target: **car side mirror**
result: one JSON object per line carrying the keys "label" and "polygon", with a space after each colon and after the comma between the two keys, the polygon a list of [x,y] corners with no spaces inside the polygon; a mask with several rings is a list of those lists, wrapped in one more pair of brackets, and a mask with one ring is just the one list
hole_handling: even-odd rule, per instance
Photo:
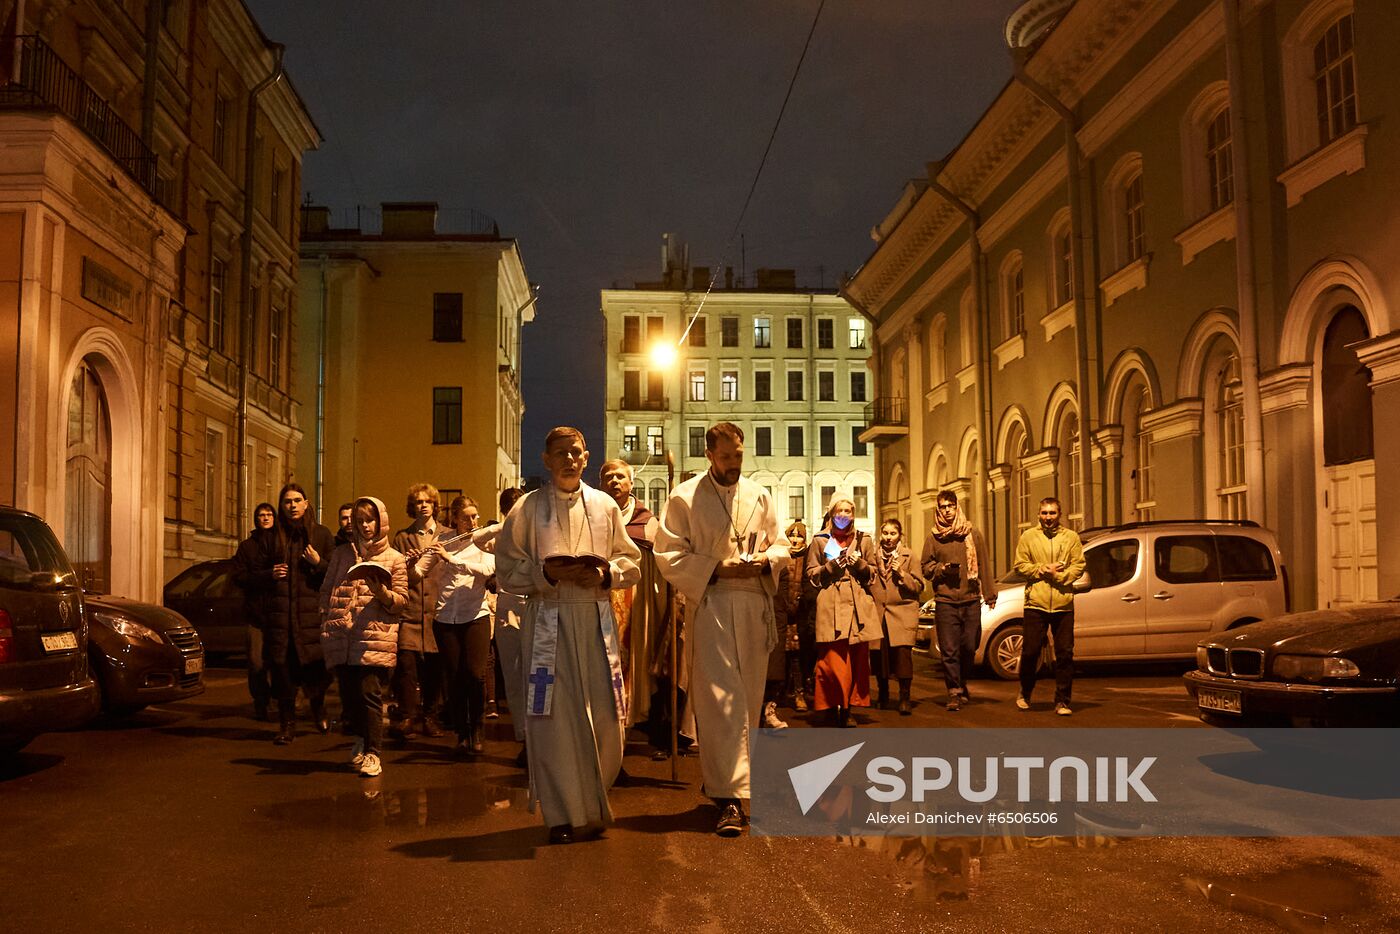
{"label": "car side mirror", "polygon": [[1093,585],[1091,577],[1087,569],[1074,583],[1071,588],[1074,593],[1086,593],[1090,591]]}

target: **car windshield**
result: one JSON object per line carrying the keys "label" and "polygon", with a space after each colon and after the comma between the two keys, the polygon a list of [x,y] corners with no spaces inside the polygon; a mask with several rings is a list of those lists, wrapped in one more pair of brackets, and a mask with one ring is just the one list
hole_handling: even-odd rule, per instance
{"label": "car windshield", "polygon": [[18,514],[0,514],[0,585],[26,589],[49,586],[76,580],[66,555],[48,527],[36,518]]}

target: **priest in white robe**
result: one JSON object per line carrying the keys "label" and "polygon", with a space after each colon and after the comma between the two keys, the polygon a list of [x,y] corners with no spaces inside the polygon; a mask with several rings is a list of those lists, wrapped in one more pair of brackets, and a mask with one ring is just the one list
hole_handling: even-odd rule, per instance
{"label": "priest in white robe", "polygon": [[588,456],[583,435],[574,428],[554,428],[546,437],[544,460],[552,481],[521,499],[507,517],[495,546],[499,586],[530,598],[523,632],[527,663],[525,717],[532,802],[540,803],[551,843],[566,843],[598,832],[613,819],[607,795],[622,763],[627,715],[618,632],[610,604],[609,589],[634,585],[639,580],[639,551],[628,536],[619,510],[612,497],[581,483]]}
{"label": "priest in white robe", "polygon": [[778,642],[772,600],[781,570],[790,560],[789,544],[779,525],[776,509],[766,489],[742,476],[743,432],[735,425],[721,421],[706,432],[706,452],[710,470],[679,485],[668,500],[655,545],[655,556],[662,575],[684,595],[687,609],[688,647],[691,651],[690,706],[695,716],[705,793],[715,800],[720,812],[715,833],[737,837],[745,824],[741,801],[750,797],[750,749],[760,718],[769,653]]}

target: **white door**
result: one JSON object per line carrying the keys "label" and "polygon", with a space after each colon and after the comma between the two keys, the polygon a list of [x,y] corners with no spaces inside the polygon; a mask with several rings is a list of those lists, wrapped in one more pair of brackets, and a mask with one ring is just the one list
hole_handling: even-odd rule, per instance
{"label": "white door", "polygon": [[1377,600],[1378,595],[1376,528],[1375,463],[1373,459],[1325,467],[1324,532],[1319,563],[1323,571],[1321,595],[1324,606]]}

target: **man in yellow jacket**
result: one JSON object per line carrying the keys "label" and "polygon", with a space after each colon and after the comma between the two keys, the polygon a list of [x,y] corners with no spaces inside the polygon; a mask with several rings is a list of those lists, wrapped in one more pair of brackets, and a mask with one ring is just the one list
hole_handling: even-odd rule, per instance
{"label": "man in yellow jacket", "polygon": [[1019,668],[1020,692],[1015,703],[1020,710],[1028,710],[1048,629],[1053,635],[1055,654],[1055,713],[1062,716],[1072,715],[1071,696],[1073,673],[1074,586],[1085,570],[1082,543],[1076,531],[1060,525],[1060,503],[1055,497],[1046,497],[1039,502],[1039,527],[1026,530],[1018,540],[1013,567],[1026,580],[1023,645]]}

